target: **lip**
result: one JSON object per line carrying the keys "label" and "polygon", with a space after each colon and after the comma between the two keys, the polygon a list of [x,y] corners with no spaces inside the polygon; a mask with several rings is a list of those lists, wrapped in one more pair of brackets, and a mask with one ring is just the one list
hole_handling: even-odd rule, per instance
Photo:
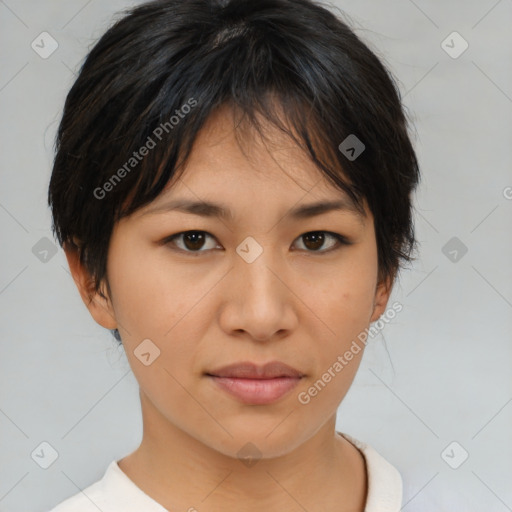
{"label": "lip", "polygon": [[272,361],[263,365],[258,365],[251,362],[243,362],[235,363],[207,372],[208,375],[219,377],[255,379],[269,379],[281,377],[302,377],[303,375],[300,371],[280,361]]}
{"label": "lip", "polygon": [[299,382],[304,375],[297,369],[278,361],[273,361],[264,365],[258,365],[248,362],[235,363],[206,373],[207,376],[223,390],[246,404],[261,405],[273,403],[291,391]]}

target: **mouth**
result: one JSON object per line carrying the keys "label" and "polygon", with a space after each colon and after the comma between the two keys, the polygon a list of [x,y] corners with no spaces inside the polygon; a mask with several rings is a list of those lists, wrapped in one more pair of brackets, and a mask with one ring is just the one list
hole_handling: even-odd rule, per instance
{"label": "mouth", "polygon": [[300,381],[305,375],[297,369],[278,361],[274,361],[261,366],[249,362],[235,363],[204,374],[218,386],[218,387],[244,404],[263,405],[275,402],[290,392]]}

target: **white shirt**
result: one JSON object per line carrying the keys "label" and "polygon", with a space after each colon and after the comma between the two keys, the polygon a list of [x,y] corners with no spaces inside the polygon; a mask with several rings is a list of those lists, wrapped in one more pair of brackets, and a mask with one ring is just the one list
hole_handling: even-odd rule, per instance
{"label": "white shirt", "polygon": [[[49,512],[101,512],[170,512],[141,490],[119,467],[116,460],[110,463],[101,479],[87,487],[83,491],[72,496],[63,501]],[[368,486],[368,492],[364,512],[399,512],[402,501],[402,480],[399,471],[369,445],[341,432],[342,436],[358,448],[362,453],[366,463]]]}

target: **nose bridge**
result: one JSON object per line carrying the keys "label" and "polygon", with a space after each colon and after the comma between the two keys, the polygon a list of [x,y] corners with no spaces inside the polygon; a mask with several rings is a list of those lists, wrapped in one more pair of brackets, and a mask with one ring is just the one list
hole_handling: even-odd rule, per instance
{"label": "nose bridge", "polygon": [[[247,289],[256,294],[261,295],[274,295],[275,292],[279,293],[278,288],[282,285],[275,275],[281,267],[278,262],[277,251],[273,248],[269,242],[269,237],[264,241],[262,236],[257,241],[253,236],[248,236],[239,244],[236,250],[239,259],[235,265],[235,269],[241,280],[243,289]],[[269,296],[267,300],[273,298]]]}
{"label": "nose bridge", "polygon": [[232,297],[235,302],[232,306],[238,313],[238,327],[250,332],[255,338],[265,339],[280,330],[291,328],[293,315],[288,302],[291,297],[287,292],[285,284],[286,280],[285,276],[279,277],[284,271],[285,265],[280,261],[278,248],[270,246],[270,237],[260,239],[261,243],[254,238],[249,236],[240,243],[236,250],[237,254],[237,260],[235,260],[232,277],[237,281],[233,283],[234,293]]}

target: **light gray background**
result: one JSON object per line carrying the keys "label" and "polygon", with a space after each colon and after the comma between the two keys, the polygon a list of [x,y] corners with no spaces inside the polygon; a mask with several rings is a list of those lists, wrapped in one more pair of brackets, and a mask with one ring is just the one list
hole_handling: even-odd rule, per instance
{"label": "light gray background", "polygon": [[[398,468],[404,479],[404,511],[512,511],[512,268],[512,192],[512,71],[512,1],[349,0],[336,2],[354,21],[357,32],[378,52],[397,77],[416,130],[413,134],[424,178],[416,197],[416,225],[421,254],[411,270],[403,272],[391,299],[403,303],[403,311],[368,345],[359,373],[339,411],[337,428],[369,443]],[[88,49],[111,23],[114,12],[139,2],[86,0],[62,1],[0,0],[1,65],[0,94],[2,129],[0,208],[1,243],[0,292],[1,337],[0,454],[0,512],[44,511],[100,478],[109,462],[130,452],[140,443],[141,423],[137,384],[122,351],[107,331],[95,324],[80,299],[61,249],[44,264],[31,250],[42,237],[52,238],[46,198],[53,156],[53,142],[65,96]],[[30,43],[45,30],[58,41],[58,50],[45,60],[33,51]],[[444,51],[440,43],[455,30],[469,43],[469,48],[455,60]],[[44,440],[58,452],[58,459],[45,471],[30,456]],[[441,249],[455,236],[469,251],[455,263]],[[466,449],[470,457],[456,470],[449,466],[441,454],[452,441],[459,443],[444,456],[454,466]]]}

